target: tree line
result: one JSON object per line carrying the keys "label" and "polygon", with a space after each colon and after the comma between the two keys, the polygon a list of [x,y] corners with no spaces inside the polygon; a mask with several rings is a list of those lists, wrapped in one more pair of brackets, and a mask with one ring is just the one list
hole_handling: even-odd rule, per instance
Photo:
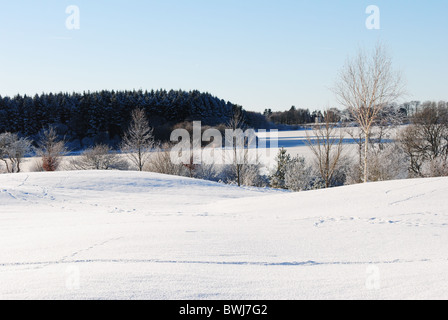
{"label": "tree line", "polygon": [[[331,112],[326,112],[323,122],[306,131],[307,143],[311,151],[311,157],[306,159],[301,156],[292,157],[285,149],[280,149],[276,158],[276,166],[263,170],[265,164],[258,161],[224,164],[206,164],[196,165],[191,162],[176,164],[171,159],[172,144],[159,142],[155,139],[147,118],[143,109],[135,109],[131,114],[131,122],[124,134],[118,152],[109,146],[98,144],[83,150],[79,156],[68,158],[61,167],[62,160],[67,153],[66,141],[61,140],[53,128],[45,129],[33,147],[30,139],[11,133],[0,133],[0,161],[3,171],[13,173],[21,171],[21,165],[26,154],[33,150],[37,156],[32,171],[79,170],[136,170],[191,177],[238,185],[279,188],[297,191],[332,187],[368,181],[380,181],[422,177],[448,176],[448,102],[428,102],[421,105],[418,111],[410,117],[410,123],[403,127],[383,126],[379,122],[372,131],[369,140],[363,139],[363,130],[359,127],[345,127],[331,121]],[[236,111],[224,128],[229,129],[244,128],[244,119],[240,111]],[[356,147],[349,153],[343,139],[346,135],[352,136]],[[235,159],[249,156],[248,149],[234,149]],[[367,161],[367,180],[365,174],[365,161]],[[352,151],[358,149],[358,155]]]}
{"label": "tree line", "polygon": [[[289,110],[281,111],[273,111],[269,108],[264,110],[263,114],[268,122],[272,123],[273,127],[280,125],[291,126],[304,125],[324,122],[328,112],[328,115],[332,122],[355,122],[356,120],[347,108],[343,110],[334,107],[323,110],[318,110],[310,111],[310,109],[299,108],[292,106]],[[413,115],[421,109],[426,102],[416,101],[412,101],[399,104],[395,103],[392,103],[383,109],[377,116],[377,120],[388,120],[393,113],[396,120],[398,116],[400,116],[399,120],[402,124],[406,124],[410,122]]]}
{"label": "tree line", "polygon": [[[71,143],[70,149],[83,149],[98,143],[106,144],[117,147],[125,130],[129,124],[132,110],[139,108],[144,110],[154,131],[154,135],[158,140],[168,141],[172,129],[196,121],[201,121],[204,126],[221,126],[226,124],[232,117],[236,109],[242,110],[247,126],[259,129],[279,128],[283,125],[300,125],[320,122],[329,111],[334,122],[353,120],[348,112],[332,108],[323,112],[318,110],[312,112],[308,109],[292,108],[283,112],[266,109],[263,114],[256,112],[246,111],[240,106],[218,98],[208,93],[202,93],[196,90],[187,92],[182,90],[120,91],[110,91],[104,90],[97,92],[69,93],[48,93],[37,94],[33,96],[21,95],[0,97],[0,132],[12,132],[36,141],[43,130],[51,126],[62,136]],[[422,103],[412,102],[394,106],[404,115],[412,114]]]}

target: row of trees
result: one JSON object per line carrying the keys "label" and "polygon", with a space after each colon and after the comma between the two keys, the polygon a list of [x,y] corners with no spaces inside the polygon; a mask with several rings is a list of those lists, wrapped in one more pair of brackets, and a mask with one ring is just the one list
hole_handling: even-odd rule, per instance
{"label": "row of trees", "polygon": [[[156,142],[153,132],[145,113],[142,109],[137,109],[132,112],[132,121],[122,140],[120,153],[108,146],[100,144],[84,150],[80,156],[71,158],[66,164],[64,168],[60,168],[63,157],[67,152],[65,142],[61,140],[53,128],[46,129],[33,148],[31,140],[20,137],[16,134],[4,133],[0,135],[0,158],[6,171],[12,173],[21,171],[21,166],[24,156],[33,149],[40,159],[34,170],[41,171],[54,171],[59,169],[78,170],[126,170],[130,169],[191,177],[216,181],[238,185],[279,188],[299,191],[358,183],[365,181],[365,166],[364,159],[367,159],[367,181],[377,181],[415,177],[448,176],[448,104],[444,102],[423,104],[420,110],[412,116],[410,124],[400,129],[396,127],[376,125],[372,128],[369,140],[363,139],[363,129],[358,127],[342,127],[332,122],[331,114],[327,112],[323,122],[307,132],[307,140],[312,156],[308,159],[299,156],[293,157],[284,149],[280,149],[276,159],[276,165],[267,174],[263,172],[263,162],[245,161],[222,165],[209,164],[195,165],[191,162],[176,164],[172,163],[170,155],[172,144]],[[235,130],[245,128],[242,113],[237,111],[228,123],[227,128]],[[350,135],[358,146],[358,155],[348,152],[344,139]],[[248,149],[233,149],[235,160],[248,156]]]}
{"label": "row of trees", "polygon": [[[263,114],[270,123],[272,123],[273,127],[280,125],[294,126],[320,123],[324,122],[327,117],[328,112],[332,122],[339,122],[346,123],[356,121],[356,118],[352,115],[348,109],[341,110],[337,108],[330,108],[324,111],[318,110],[311,111],[308,109],[298,109],[293,105],[288,111],[276,111],[274,112],[270,109],[265,109]],[[385,122],[390,120],[392,115],[395,120],[402,124],[408,124],[411,120],[412,116],[427,104],[429,102],[412,101],[399,104],[395,103],[392,103],[386,106],[382,112],[378,114],[377,121],[381,121]]]}
{"label": "row of trees", "polygon": [[[174,127],[182,123],[198,120],[202,121],[203,125],[216,126],[227,124],[233,114],[234,109],[241,107],[208,94],[197,91],[186,92],[181,90],[123,91],[104,91],[97,92],[44,94],[31,96],[0,97],[0,132],[12,132],[37,140],[42,132],[43,128],[54,127],[58,134],[64,135],[67,141],[73,141],[72,148],[77,149],[83,149],[97,143],[102,143],[117,146],[129,124],[131,111],[136,108],[143,109],[153,128],[154,135],[157,139],[167,141],[170,133]],[[324,118],[326,112],[331,112],[335,121],[350,119],[350,114],[346,111],[341,111],[334,109],[325,112],[315,111],[311,112],[307,109],[298,109],[294,107],[284,112],[273,112],[269,109],[265,110],[264,114],[242,110],[247,125],[257,128],[269,128],[278,125],[293,125],[313,123]],[[404,114],[409,114],[414,110],[418,109],[419,103],[408,103],[394,107]]]}
{"label": "row of trees", "polygon": [[321,111],[314,111],[312,112],[308,109],[298,109],[293,105],[290,110],[282,112],[280,111],[273,112],[271,109],[265,109],[264,113],[263,113],[267,120],[277,125],[279,124],[284,125],[294,125],[314,123],[317,121],[315,120],[323,117]]}

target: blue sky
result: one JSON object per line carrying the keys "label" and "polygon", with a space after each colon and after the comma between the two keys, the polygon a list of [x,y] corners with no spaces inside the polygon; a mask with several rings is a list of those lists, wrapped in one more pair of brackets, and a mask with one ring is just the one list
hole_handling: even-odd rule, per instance
{"label": "blue sky", "polygon": [[[282,0],[271,1],[259,0],[165,0],[161,1],[121,0],[34,0],[2,1],[0,13],[0,95],[33,94],[42,92],[149,89],[177,89],[206,91],[223,99],[243,105],[247,110],[262,111],[266,108],[277,110],[288,109],[292,106],[316,109],[337,106],[330,88],[347,57],[356,54],[358,48],[371,48],[380,40],[388,47],[396,68],[402,70],[405,77],[409,94],[404,100],[448,100],[448,1],[388,1],[336,0],[316,1]],[[368,5],[377,5],[381,13],[381,30],[368,30],[365,26]],[[66,7],[74,4],[80,8],[80,30],[66,29]]]}

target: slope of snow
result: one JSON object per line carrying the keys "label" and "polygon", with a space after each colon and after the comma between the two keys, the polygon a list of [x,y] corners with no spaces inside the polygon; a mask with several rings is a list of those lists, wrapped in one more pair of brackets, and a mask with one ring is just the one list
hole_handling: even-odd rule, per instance
{"label": "slope of snow", "polygon": [[444,178],[386,182],[299,193],[281,192],[268,189],[240,188],[203,181],[149,173],[92,171],[88,172],[28,173],[0,176],[0,299],[279,299],[448,299],[448,179]]}

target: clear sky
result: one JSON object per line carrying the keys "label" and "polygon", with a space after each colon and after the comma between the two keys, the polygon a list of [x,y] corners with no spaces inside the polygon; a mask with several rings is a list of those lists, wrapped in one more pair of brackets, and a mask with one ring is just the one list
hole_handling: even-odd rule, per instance
{"label": "clear sky", "polygon": [[[149,89],[197,89],[244,106],[247,110],[262,111],[266,108],[277,110],[288,109],[292,106],[316,109],[337,106],[330,88],[347,57],[356,54],[359,47],[368,48],[381,41],[388,47],[396,68],[402,70],[406,79],[409,96],[403,100],[448,100],[448,1],[392,0],[327,0],[323,1],[279,0],[126,0],[30,0],[8,1],[0,0],[0,95],[33,94],[42,92]],[[365,23],[367,18],[366,9],[369,5],[376,5],[380,10],[380,30],[367,30]],[[76,5],[80,9],[79,30],[68,30],[66,7]]]}

